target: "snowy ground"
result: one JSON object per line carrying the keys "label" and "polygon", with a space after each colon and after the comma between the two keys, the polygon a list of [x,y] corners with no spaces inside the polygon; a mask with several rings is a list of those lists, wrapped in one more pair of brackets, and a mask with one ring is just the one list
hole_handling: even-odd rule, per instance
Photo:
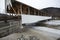
{"label": "snowy ground", "polygon": [[[41,40],[57,40],[58,38],[60,38],[60,34],[57,34],[57,31],[58,33],[60,32],[59,30],[56,31],[56,30],[50,29],[48,30],[48,28],[39,28],[39,27],[38,28],[29,28],[29,30],[26,31],[26,32],[22,32],[22,33],[14,33],[14,34],[12,34],[6,37],[0,38],[0,40],[17,40],[17,38],[20,38],[23,33],[24,37],[29,39],[29,36],[35,36]],[[42,29],[40,30],[40,29]],[[45,30],[45,31],[44,31]],[[50,31],[50,32],[49,31]],[[51,32],[52,31],[52,32]],[[59,32],[58,31],[59,31]]]}
{"label": "snowy ground", "polygon": [[[32,23],[43,20],[50,19],[51,17],[42,16],[38,16],[28,15],[22,15],[22,24],[25,23]],[[41,30],[49,33],[56,34],[58,36],[59,35],[60,37],[60,30],[51,28],[43,27],[33,27],[33,29],[40,31]],[[60,25],[60,20],[51,20],[53,21],[46,22],[46,24],[55,25]],[[52,34],[52,36],[53,36],[53,35]],[[55,37],[56,37],[56,36],[55,35]]]}
{"label": "snowy ground", "polygon": [[33,27],[33,29],[40,31],[40,30],[51,33],[55,34],[60,35],[60,30],[51,28],[45,27]]}
{"label": "snowy ground", "polygon": [[[57,40],[57,38],[60,38],[60,30],[55,29],[51,28],[43,27],[39,26],[39,27],[28,28],[30,29],[26,31],[28,32],[19,33],[15,33],[3,38],[0,38],[0,40],[17,40],[17,38],[19,38],[22,34],[26,36],[24,37],[32,36],[30,35],[35,36],[39,38],[41,39],[39,40]],[[22,15],[22,23],[31,23],[36,22],[41,20],[50,19],[52,17],[39,16],[27,15]],[[56,21],[52,21],[50,22],[55,22],[51,24],[57,23],[58,24],[60,24],[59,19],[56,23]],[[48,22],[47,21],[47,23],[48,23]]]}
{"label": "snowy ground", "polygon": [[50,20],[52,21],[45,22],[45,24],[52,25],[60,25],[60,20]]}

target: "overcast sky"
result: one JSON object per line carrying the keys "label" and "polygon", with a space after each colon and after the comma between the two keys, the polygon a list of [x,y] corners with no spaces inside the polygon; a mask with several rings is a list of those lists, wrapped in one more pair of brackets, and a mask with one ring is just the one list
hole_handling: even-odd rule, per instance
{"label": "overcast sky", "polygon": [[[48,7],[59,7],[60,9],[60,0],[16,0],[26,4],[35,8],[40,9]],[[5,0],[0,0],[0,12],[4,12],[5,10]]]}
{"label": "overcast sky", "polygon": [[0,12],[1,14],[4,10],[5,12],[5,0],[0,0]]}
{"label": "overcast sky", "polygon": [[60,9],[60,0],[16,0],[26,4],[36,8],[39,9],[45,8],[48,7],[59,7]]}

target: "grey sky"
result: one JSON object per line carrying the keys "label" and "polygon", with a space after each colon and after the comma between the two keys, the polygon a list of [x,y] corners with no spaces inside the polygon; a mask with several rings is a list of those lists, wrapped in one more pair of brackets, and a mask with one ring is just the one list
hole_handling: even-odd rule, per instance
{"label": "grey sky", "polygon": [[4,10],[5,12],[5,0],[0,0],[0,12],[1,14]]}
{"label": "grey sky", "polygon": [[[60,0],[16,0],[26,4],[38,9],[40,9],[48,7],[59,7],[60,9]],[[5,10],[5,0],[0,0],[0,13],[3,13]]]}

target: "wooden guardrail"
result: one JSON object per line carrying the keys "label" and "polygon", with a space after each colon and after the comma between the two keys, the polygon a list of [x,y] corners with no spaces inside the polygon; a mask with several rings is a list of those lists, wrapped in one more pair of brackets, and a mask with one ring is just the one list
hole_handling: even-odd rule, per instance
{"label": "wooden guardrail", "polygon": [[11,24],[9,26],[5,26],[0,28],[0,38],[4,37],[10,34],[17,32],[18,27],[16,26],[18,26],[17,23],[19,22],[13,22],[11,23],[12,22],[8,23]]}

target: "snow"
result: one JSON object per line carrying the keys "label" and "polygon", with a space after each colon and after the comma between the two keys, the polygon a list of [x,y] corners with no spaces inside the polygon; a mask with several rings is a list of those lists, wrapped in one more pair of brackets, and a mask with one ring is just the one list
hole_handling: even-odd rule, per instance
{"label": "snow", "polygon": [[50,20],[52,21],[45,22],[45,24],[54,25],[60,25],[60,20]]}
{"label": "snow", "polygon": [[43,27],[33,27],[33,29],[40,31],[40,30],[51,33],[60,35],[60,30],[51,28]]}
{"label": "snow", "polygon": [[22,14],[22,24],[25,23],[33,23],[38,21],[47,20],[45,19],[50,19],[51,17],[44,16],[40,16],[30,15],[26,15]]}
{"label": "snow", "polygon": [[[22,24],[25,23],[31,23],[43,20],[50,19],[51,17],[42,16],[38,16],[28,15],[24,15],[23,13],[22,18]],[[45,31],[51,33],[60,35],[60,30],[51,28],[43,27],[33,27],[33,29],[40,31],[40,30]],[[53,20],[45,23],[55,25],[60,25],[60,20]]]}

